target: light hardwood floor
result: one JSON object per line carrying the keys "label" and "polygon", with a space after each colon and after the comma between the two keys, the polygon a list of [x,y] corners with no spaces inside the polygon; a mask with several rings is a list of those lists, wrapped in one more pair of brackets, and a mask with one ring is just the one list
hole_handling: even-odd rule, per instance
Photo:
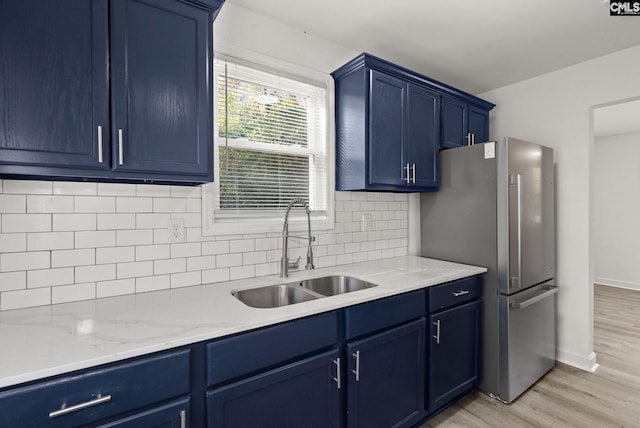
{"label": "light hardwood floor", "polygon": [[594,330],[594,348],[600,368],[593,374],[560,363],[532,387],[510,405],[503,404],[476,390],[436,417],[424,424],[419,428],[482,427],[492,428],[549,427],[604,427],[640,427],[640,292],[597,285],[594,292],[595,321]]}

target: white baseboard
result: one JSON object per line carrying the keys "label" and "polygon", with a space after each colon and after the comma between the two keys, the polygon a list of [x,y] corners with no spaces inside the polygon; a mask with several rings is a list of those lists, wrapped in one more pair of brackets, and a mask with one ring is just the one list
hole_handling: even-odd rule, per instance
{"label": "white baseboard", "polygon": [[595,352],[592,352],[588,355],[580,355],[558,349],[556,357],[558,361],[589,372],[595,372],[599,366],[596,356]]}
{"label": "white baseboard", "polygon": [[617,280],[609,278],[603,278],[598,277],[594,278],[594,283],[598,284],[633,290],[640,291],[640,283],[628,281]]}

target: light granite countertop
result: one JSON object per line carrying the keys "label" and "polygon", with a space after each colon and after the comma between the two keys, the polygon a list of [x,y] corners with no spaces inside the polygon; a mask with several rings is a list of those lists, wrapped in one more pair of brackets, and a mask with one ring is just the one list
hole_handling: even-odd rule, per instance
{"label": "light granite countertop", "polygon": [[[486,272],[485,268],[411,256],[407,256],[291,273],[288,279],[271,276],[109,298],[0,312],[0,388],[194,343],[394,295]],[[248,307],[231,295],[231,291],[336,274],[344,274],[377,284],[377,287],[277,308],[261,309]]]}

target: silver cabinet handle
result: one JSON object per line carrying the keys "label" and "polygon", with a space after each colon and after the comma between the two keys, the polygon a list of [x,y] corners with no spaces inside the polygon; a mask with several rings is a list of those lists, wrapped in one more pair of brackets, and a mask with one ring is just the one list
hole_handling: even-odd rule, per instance
{"label": "silver cabinet handle", "polygon": [[452,295],[455,297],[459,297],[470,293],[470,291],[468,290],[458,290],[460,291],[456,291],[452,292]]}
{"label": "silver cabinet handle", "polygon": [[92,400],[69,407],[65,407],[65,405],[60,409],[49,413],[49,418],[53,418],[61,416],[94,406],[109,402],[112,398],[111,395],[102,396],[98,394],[96,399]]}
{"label": "silver cabinet handle", "polygon": [[356,353],[352,353],[352,355],[355,360],[355,370],[351,370],[353,371],[351,372],[355,374],[355,380],[359,382],[360,372],[360,351],[356,351]]}
{"label": "silver cabinet handle", "polygon": [[118,129],[118,141],[119,165],[123,165],[123,131],[120,127],[120,129]]}
{"label": "silver cabinet handle", "polygon": [[473,133],[471,133],[471,145],[475,145],[475,134]]}
{"label": "silver cabinet handle", "polygon": [[412,183],[415,184],[416,182],[416,166],[415,164],[416,163],[412,164]]}
{"label": "silver cabinet handle", "polygon": [[99,163],[103,163],[103,137],[102,126],[98,126],[97,134],[98,150],[98,161]]}
{"label": "silver cabinet handle", "polygon": [[187,428],[186,421],[186,410],[181,410],[180,413],[180,428]]}
{"label": "silver cabinet handle", "polygon": [[406,172],[406,175],[404,179],[408,185],[409,182],[410,184],[410,175],[409,171],[410,171],[409,163],[407,163],[404,168]]}
{"label": "silver cabinet handle", "polygon": [[434,324],[436,327],[436,334],[435,336],[431,336],[435,339],[436,339],[436,344],[439,344],[440,342],[440,320],[435,321],[437,322],[433,322],[433,326]]}
{"label": "silver cabinet handle", "polygon": [[472,144],[471,141],[471,137],[472,139],[471,135],[472,135],[471,133],[467,133],[466,137],[465,137],[467,141],[467,144],[468,146]]}
{"label": "silver cabinet handle", "polygon": [[341,389],[341,360],[339,356],[336,360],[332,360],[333,362],[336,366],[336,375],[337,376],[332,379],[337,383],[337,389]]}

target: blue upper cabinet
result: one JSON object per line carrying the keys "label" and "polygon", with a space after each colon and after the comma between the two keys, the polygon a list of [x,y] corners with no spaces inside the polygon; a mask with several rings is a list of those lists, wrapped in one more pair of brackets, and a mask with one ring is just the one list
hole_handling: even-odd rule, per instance
{"label": "blue upper cabinet", "polygon": [[212,142],[212,113],[208,77],[208,60],[211,56],[211,45],[209,15],[206,11],[172,0],[118,0],[111,3],[112,128],[112,155],[116,172],[129,177],[172,179],[183,180],[190,176],[195,181],[205,181],[211,177]]}
{"label": "blue upper cabinet", "polygon": [[[336,106],[336,190],[392,191],[409,192],[437,190],[439,185],[439,148],[459,146],[471,127],[484,135],[475,141],[488,139],[488,112],[494,105],[464,92],[368,54],[362,54],[332,73],[335,80]],[[470,116],[471,110],[478,115]]]}
{"label": "blue upper cabinet", "polygon": [[212,22],[222,2],[217,0],[64,0],[53,2],[46,0],[3,0],[0,4],[0,63],[7,64],[0,79],[0,94],[6,114],[0,117],[0,177],[194,184],[213,180],[212,136]]}
{"label": "blue upper cabinet", "polygon": [[442,141],[441,148],[445,149],[459,147],[488,141],[489,137],[489,112],[493,105],[487,106],[486,105],[478,106],[471,104],[466,100],[454,97],[446,96],[443,98],[442,111]]}
{"label": "blue upper cabinet", "polygon": [[108,145],[109,125],[108,70],[108,4],[106,0],[30,0],[1,0],[0,5],[0,99],[2,110],[0,117],[0,174],[37,174],[48,170],[53,174],[68,175],[68,168],[95,171],[91,174],[104,174],[110,167]]}

